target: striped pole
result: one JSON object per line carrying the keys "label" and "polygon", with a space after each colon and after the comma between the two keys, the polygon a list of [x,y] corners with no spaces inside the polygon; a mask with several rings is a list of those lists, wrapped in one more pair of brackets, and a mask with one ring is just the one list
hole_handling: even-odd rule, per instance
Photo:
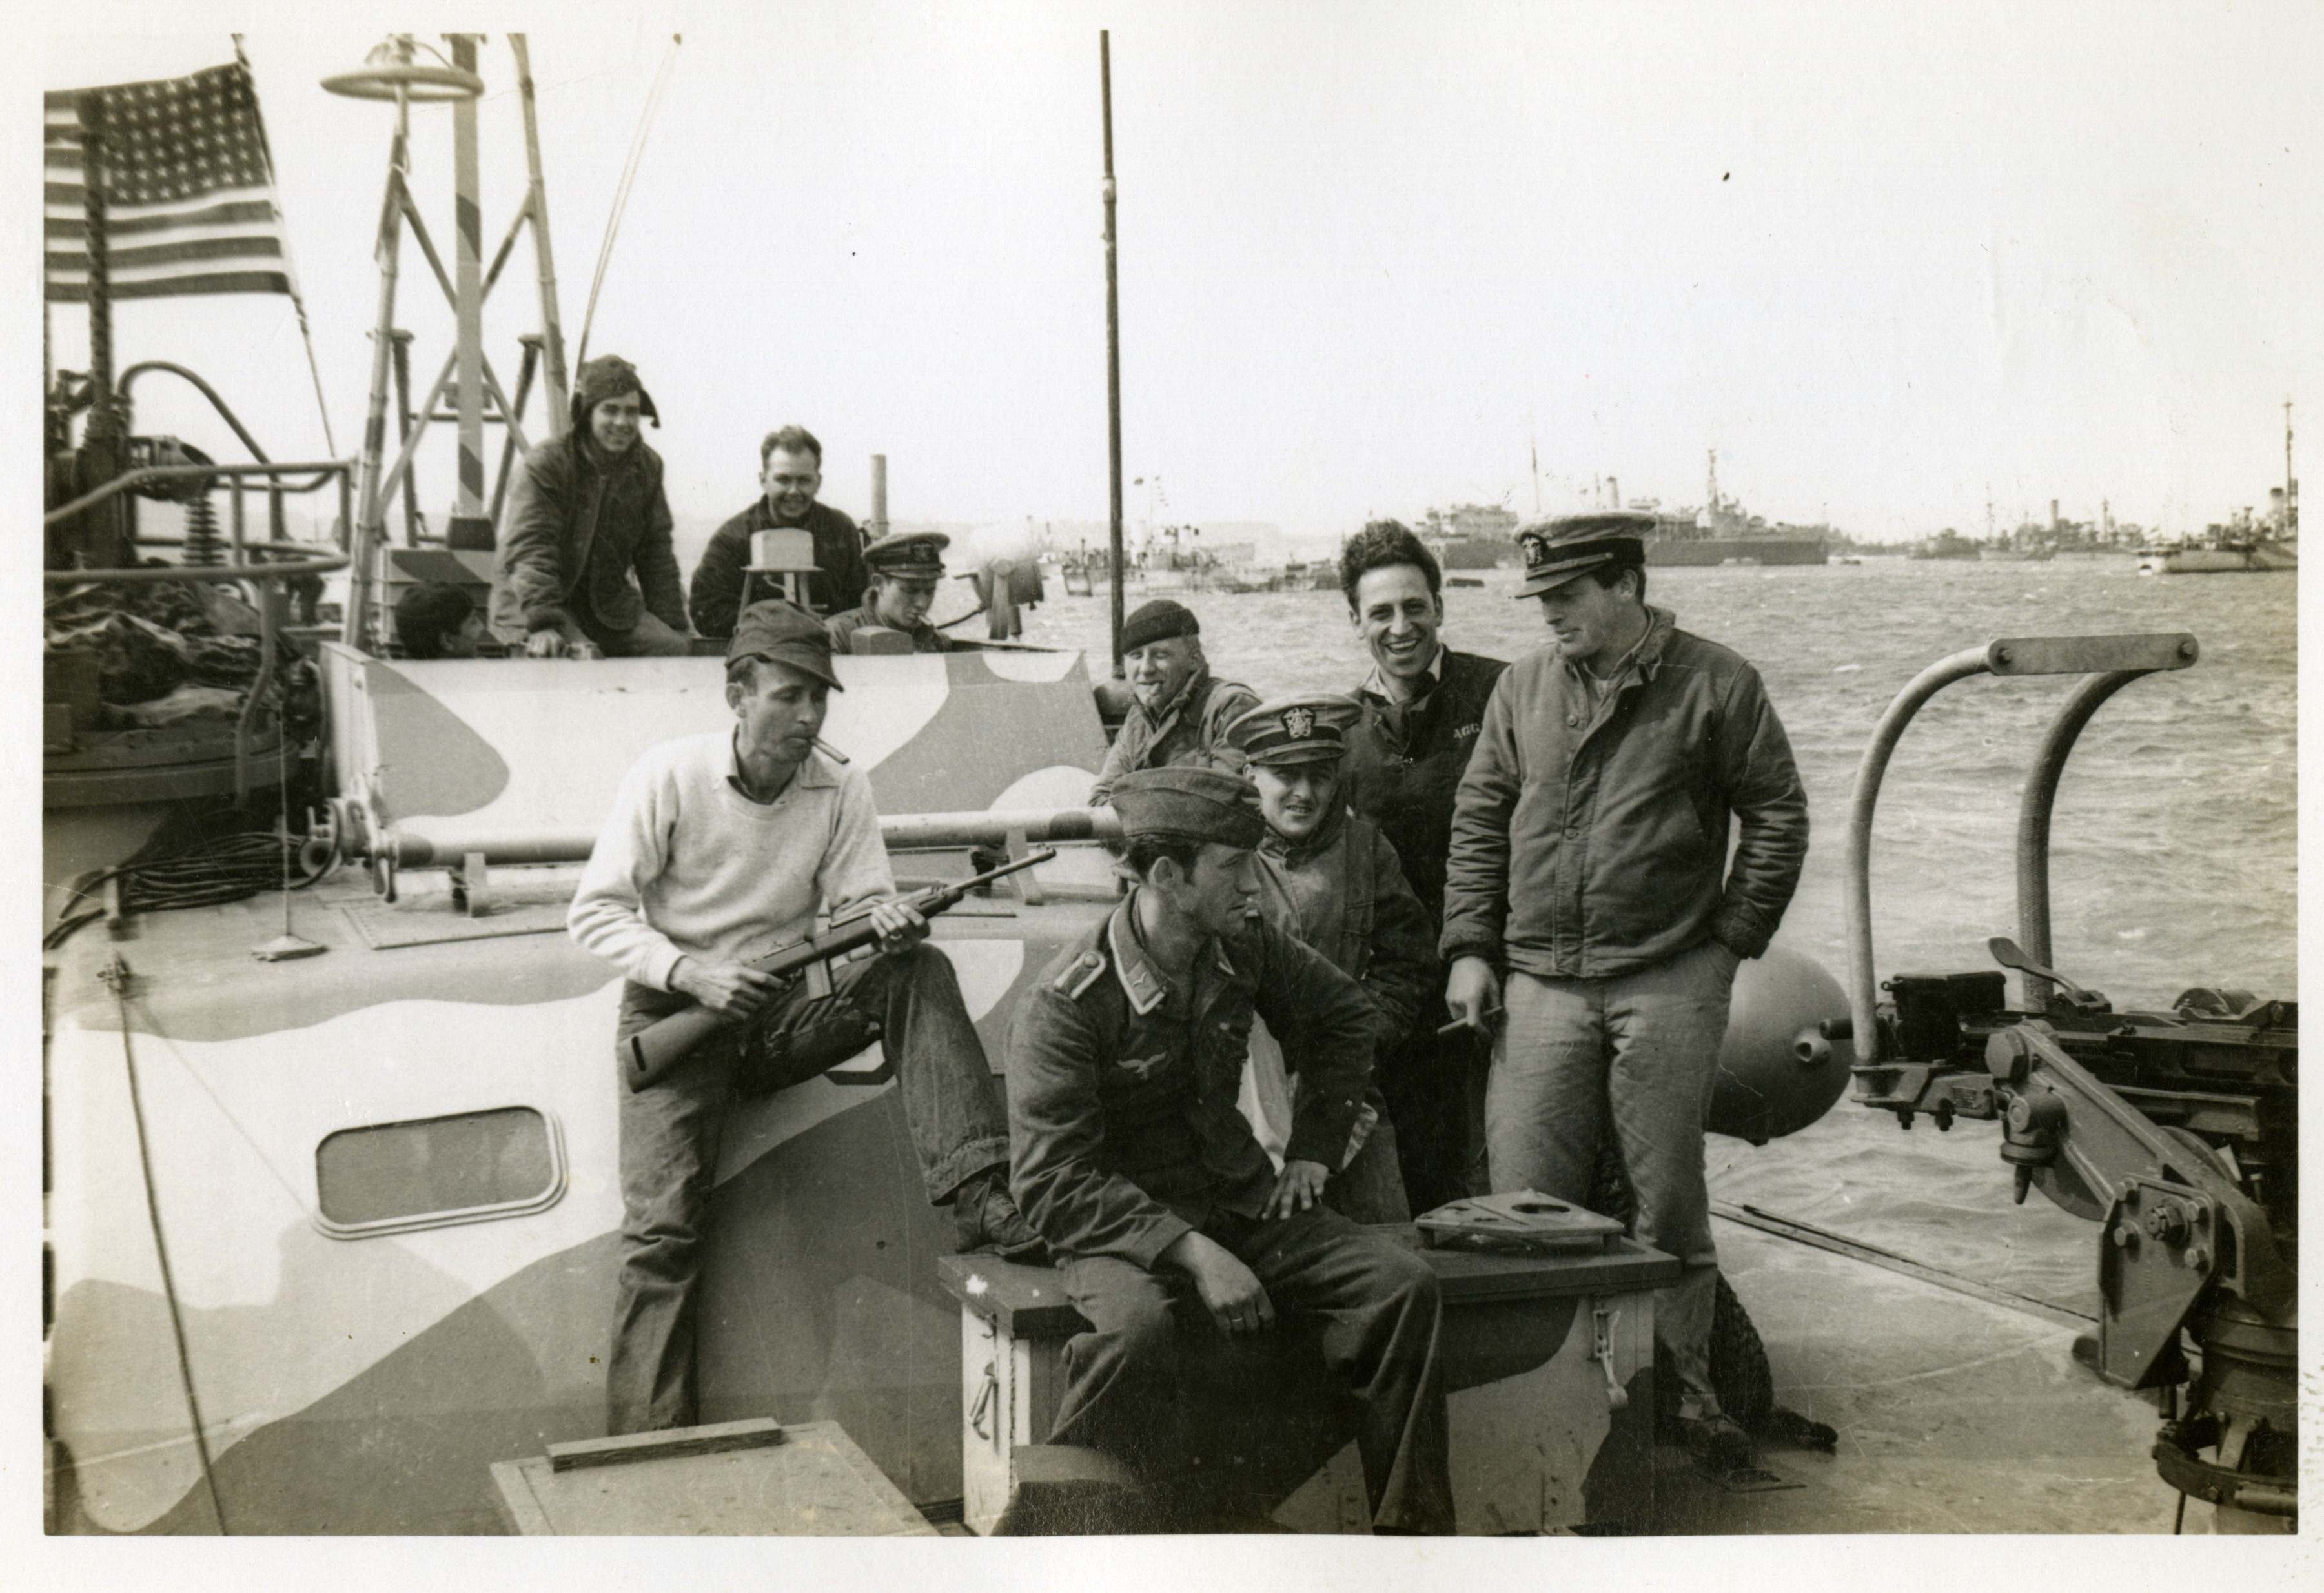
{"label": "striped pole", "polygon": [[[446,541],[450,548],[490,550],[493,542],[492,523],[484,515],[484,393],[482,358],[481,217],[476,99],[464,96],[452,105],[456,234],[455,301],[457,358],[454,389],[457,437],[456,491]],[[449,34],[454,66],[462,72],[475,72],[479,34]]]}

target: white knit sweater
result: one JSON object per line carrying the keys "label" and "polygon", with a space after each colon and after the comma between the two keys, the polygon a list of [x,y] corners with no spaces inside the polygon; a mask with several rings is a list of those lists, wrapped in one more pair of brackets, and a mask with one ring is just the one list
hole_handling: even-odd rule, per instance
{"label": "white knit sweater", "polygon": [[750,801],[731,780],[737,772],[731,730],[663,743],[650,751],[626,775],[583,874],[567,924],[575,940],[639,983],[667,990],[675,964],[685,955],[737,961],[756,957],[808,933],[819,902],[835,913],[894,889],[866,778],[812,752],[781,795],[767,805]]}

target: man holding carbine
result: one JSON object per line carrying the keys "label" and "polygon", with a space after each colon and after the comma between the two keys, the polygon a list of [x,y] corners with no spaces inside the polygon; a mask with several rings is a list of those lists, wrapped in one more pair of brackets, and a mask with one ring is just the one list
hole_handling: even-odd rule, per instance
{"label": "man holding carbine", "polygon": [[[931,1202],[954,1206],[960,1248],[1029,1257],[1040,1248],[1007,1193],[1007,1117],[948,961],[925,942],[926,919],[895,893],[866,778],[815,750],[835,677],[823,622],[790,603],[766,601],[743,611],[728,650],[726,697],[736,726],[656,747],[626,777],[587,865],[567,921],[575,939],[625,973],[616,1047],[659,1018],[698,1002],[729,1024],[653,1084],[621,1094],[622,1261],[608,1375],[608,1428],[615,1433],[692,1424],[696,1419],[693,1316],[704,1220],[725,1113],[735,1101],[809,1079],[881,1038],[898,1073],[910,1130]],[[819,903],[837,920],[868,909],[881,955],[833,969],[831,995],[811,999],[800,982],[779,983],[749,962],[808,934]]]}

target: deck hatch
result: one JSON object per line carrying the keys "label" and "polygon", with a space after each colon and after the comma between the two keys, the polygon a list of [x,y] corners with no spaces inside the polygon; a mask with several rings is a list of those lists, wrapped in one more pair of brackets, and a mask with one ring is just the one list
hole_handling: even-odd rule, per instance
{"label": "deck hatch", "polygon": [[531,1107],[510,1107],[335,1130],[317,1148],[318,1226],[331,1236],[348,1238],[536,1212],[554,1203],[564,1192],[567,1177],[561,1137],[553,1120]]}

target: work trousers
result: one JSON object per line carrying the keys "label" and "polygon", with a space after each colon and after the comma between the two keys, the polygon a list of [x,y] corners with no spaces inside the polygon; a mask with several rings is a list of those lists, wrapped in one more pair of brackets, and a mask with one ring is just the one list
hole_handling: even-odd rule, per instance
{"label": "work trousers", "polygon": [[[609,1434],[691,1425],[698,1419],[694,1315],[706,1212],[715,1176],[721,1132],[727,1111],[737,1100],[812,1078],[880,1037],[902,1093],[907,1119],[930,1202],[940,1205],[970,1176],[1005,1165],[1009,1147],[1005,1109],[946,957],[927,944],[835,968],[830,996],[808,998],[801,981],[776,998],[750,1027],[720,1030],[659,1082],[634,1092],[619,1083],[622,1226],[607,1391]],[[615,1047],[656,1019],[689,1004],[684,996],[631,983],[624,986]]]}
{"label": "work trousers", "polygon": [[1672,1352],[1681,1382],[1681,1414],[1689,1418],[1719,1412],[1707,1362],[1718,1267],[1703,1160],[1703,1125],[1738,958],[1720,943],[1709,940],[1650,967],[1607,979],[1544,978],[1512,971],[1505,990],[1506,1021],[1495,1052],[1486,1091],[1486,1136],[1490,1188],[1496,1193],[1530,1189],[1587,1208],[1600,1142],[1610,1131],[1636,1195],[1635,1237],[1680,1260],[1683,1271],[1657,1300],[1656,1338]]}
{"label": "work trousers", "polygon": [[[1319,1322],[1324,1364],[1347,1380],[1362,1410],[1359,1448],[1375,1526],[1444,1534],[1453,1530],[1437,1281],[1427,1264],[1390,1239],[1367,1233],[1338,1213],[1321,1207],[1270,1221],[1216,1213],[1204,1231],[1243,1260],[1264,1286],[1282,1325],[1306,1317]],[[1179,1462],[1179,1358],[1216,1342],[1213,1327],[1178,1325],[1172,1302],[1194,1292],[1185,1274],[1150,1271],[1113,1257],[1069,1257],[1060,1262],[1067,1294],[1093,1327],[1065,1348],[1068,1384],[1050,1441],[1090,1446],[1117,1457],[1151,1479],[1170,1478]]]}

